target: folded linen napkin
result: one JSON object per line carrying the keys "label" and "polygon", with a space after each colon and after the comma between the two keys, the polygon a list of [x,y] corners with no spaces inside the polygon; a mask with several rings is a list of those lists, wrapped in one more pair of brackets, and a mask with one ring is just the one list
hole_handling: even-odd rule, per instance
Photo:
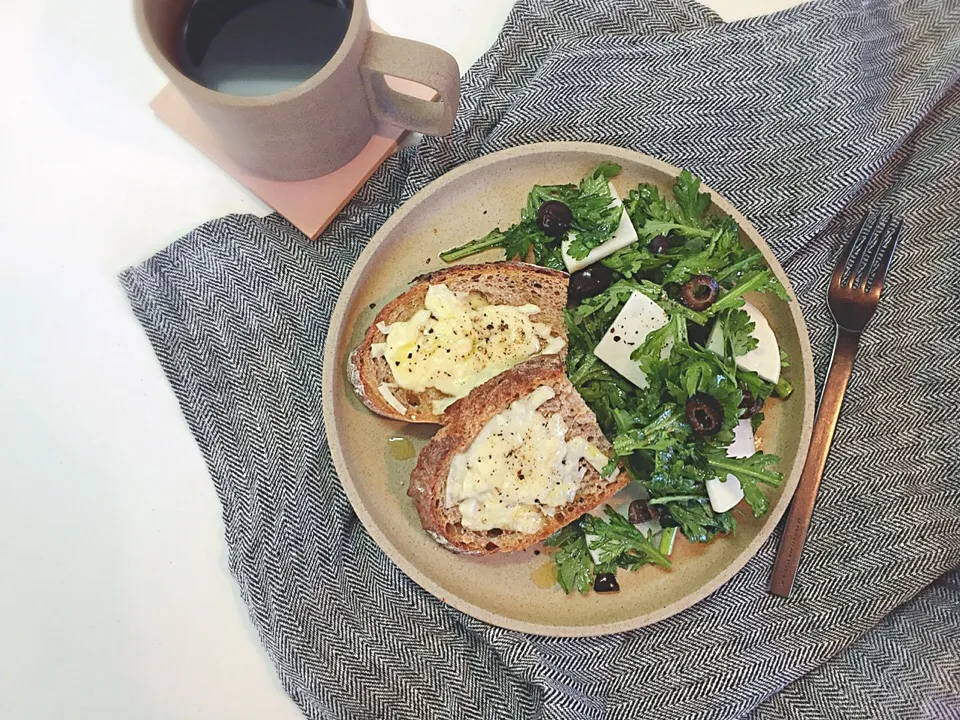
{"label": "folded linen napkin", "polygon": [[[685,0],[519,0],[496,44],[463,78],[463,110],[451,137],[427,140],[388,161],[315,245],[278,217],[229,216],[204,225],[121,277],[135,313],[148,334],[200,447],[221,500],[231,567],[259,634],[290,696],[309,718],[700,718],[833,716],[835,698],[818,683],[835,654],[841,663],[888,614],[960,563],[960,454],[956,439],[960,328],[960,221],[960,0],[821,0],[775,15],[729,24]],[[338,291],[367,240],[399,205],[431,180],[464,161],[511,145],[558,139],[605,142],[646,152],[692,170],[729,198],[755,223],[784,264],[808,320],[819,379],[829,361],[833,332],[824,300],[824,281],[844,232],[866,208],[891,210],[906,220],[908,231],[875,322],[865,337],[829,462],[795,594],[787,603],[765,592],[777,540],[773,537],[736,577],[711,597],[671,619],[630,633],[595,639],[545,639],[490,627],[446,606],[409,581],[364,533],[335,477],[320,413],[322,350]],[[960,713],[957,686],[933,681],[939,707]],[[906,692],[901,717],[939,717]],[[956,678],[956,655],[919,675]],[[920,669],[923,657],[913,653],[902,660]],[[785,685],[809,673],[803,681],[776,698]]]}

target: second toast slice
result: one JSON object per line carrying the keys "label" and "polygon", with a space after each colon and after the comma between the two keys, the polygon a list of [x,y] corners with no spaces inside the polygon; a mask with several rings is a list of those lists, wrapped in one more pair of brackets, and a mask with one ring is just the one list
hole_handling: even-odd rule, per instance
{"label": "second toast slice", "polygon": [[600,430],[596,418],[566,376],[563,362],[557,357],[536,357],[503,373],[449,407],[447,423],[421,451],[411,477],[408,493],[414,500],[424,529],[439,543],[455,553],[488,554],[520,550],[537,543],[610,498],[631,481],[628,473],[615,471],[604,478],[601,473],[612,454],[612,448]]}

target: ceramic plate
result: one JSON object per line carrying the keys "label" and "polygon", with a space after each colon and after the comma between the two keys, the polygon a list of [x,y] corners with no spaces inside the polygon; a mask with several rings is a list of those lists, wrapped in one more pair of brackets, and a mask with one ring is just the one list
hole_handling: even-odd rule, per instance
{"label": "ceramic plate", "polygon": [[[795,490],[806,454],[814,412],[813,369],[805,325],[796,301],[785,303],[767,295],[751,298],[765,313],[792,362],[787,375],[796,390],[787,401],[770,403],[759,437],[764,450],[781,456],[785,483],[771,494],[771,510],[760,520],[738,508],[736,534],[699,546],[678,537],[671,571],[653,567],[619,574],[621,593],[566,596],[558,586],[542,588],[550,560],[538,549],[489,557],[458,556],[441,548],[422,531],[413,503],[405,494],[415,458],[397,459],[388,439],[407,437],[418,451],[437,428],[391,421],[371,413],[358,400],[345,376],[347,358],[382,305],[403,292],[413,277],[444,266],[437,253],[499,227],[504,228],[515,222],[533,184],[575,183],[602,162],[619,162],[624,172],[613,181],[623,195],[640,182],[654,183],[667,191],[680,170],[656,159],[616,147],[583,143],[550,143],[519,147],[481,158],[444,175],[407,202],[372,238],[347,280],[333,316],[324,356],[323,407],[329,443],[339,478],[361,522],[387,555],[420,586],[461,611],[492,624],[529,633],[560,636],[598,635],[628,630],[666,618],[705,598],[741,569],[773,531]],[[775,258],[752,225],[717,193],[710,191],[715,207],[738,221],[743,242],[759,249],[789,292],[789,282]],[[502,251],[491,251],[464,262],[502,259]]]}

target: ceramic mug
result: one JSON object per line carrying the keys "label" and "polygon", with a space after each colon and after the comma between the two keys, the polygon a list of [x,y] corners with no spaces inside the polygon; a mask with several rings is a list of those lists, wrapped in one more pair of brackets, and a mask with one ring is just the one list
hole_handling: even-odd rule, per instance
{"label": "ceramic mug", "polygon": [[[250,171],[265,178],[290,181],[313,178],[330,173],[353,159],[369,141],[380,121],[429,135],[444,135],[452,129],[459,101],[459,70],[455,58],[435,46],[371,31],[366,0],[353,0],[352,16],[344,38],[334,56],[313,76],[297,86],[278,93],[256,97],[230,95],[207,88],[185,75],[178,66],[179,41],[193,0],[134,0],[135,17],[140,34],[150,55],[218,139],[225,152]],[[396,91],[386,84],[386,74],[413,81],[437,90],[438,100],[432,103]]]}

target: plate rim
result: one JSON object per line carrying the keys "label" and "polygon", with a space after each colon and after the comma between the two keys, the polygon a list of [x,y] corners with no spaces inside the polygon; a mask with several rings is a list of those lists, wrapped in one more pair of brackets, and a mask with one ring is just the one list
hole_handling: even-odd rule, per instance
{"label": "plate rim", "polygon": [[756,537],[724,568],[696,590],[660,609],[615,622],[591,625],[546,625],[515,619],[487,609],[456,596],[449,597],[448,592],[421,572],[389,539],[372,519],[347,470],[346,459],[339,443],[331,443],[329,428],[337,426],[333,399],[334,379],[340,372],[339,349],[348,338],[343,326],[349,303],[361,277],[380,246],[399,224],[425,200],[466,175],[505,160],[544,153],[585,152],[600,155],[609,160],[619,159],[647,166],[676,178],[682,169],[641,152],[602,143],[563,141],[521,145],[485,155],[456,167],[430,182],[402,204],[372,236],[352,267],[340,291],[324,343],[321,389],[324,430],[338,480],[364,528],[391,562],[419,586],[441,601],[472,617],[496,627],[546,637],[597,637],[632,630],[659,622],[699,603],[724,585],[746,565],[775,531],[795,492],[808,453],[814,417],[815,384],[812,354],[807,327],[795,293],[781,265],[760,233],[729,201],[705,183],[700,186],[711,195],[712,203],[735,220],[742,231],[759,241],[758,250],[788,292],[790,314],[798,333],[804,377],[803,389],[805,401],[797,456],[777,503],[769,511]]}

